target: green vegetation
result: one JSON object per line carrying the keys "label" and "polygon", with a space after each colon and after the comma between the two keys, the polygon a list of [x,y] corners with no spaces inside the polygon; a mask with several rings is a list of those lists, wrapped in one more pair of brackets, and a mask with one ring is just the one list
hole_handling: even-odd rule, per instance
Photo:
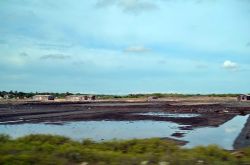
{"label": "green vegetation", "polygon": [[167,165],[184,165],[188,164],[193,165],[203,164],[210,165],[229,165],[250,164],[250,148],[243,149],[239,151],[227,151],[213,145],[206,147],[196,147],[192,149],[184,149],[172,142],[164,140],[156,139],[129,140],[125,141],[98,142],[100,143],[89,140],[85,140],[81,142],[74,141],[68,138],[60,136],[44,135],[31,135],[16,139],[12,139],[5,135],[0,135],[0,164],[7,165],[11,165],[15,164],[22,165],[36,164],[40,165],[81,164],[88,163],[88,165],[114,165],[118,164],[123,165],[160,165],[158,164]]}
{"label": "green vegetation", "polygon": [[35,95],[52,95],[58,98],[63,98],[68,95],[72,95],[72,93],[67,92],[63,93],[59,93],[45,92],[26,92],[10,91],[0,91],[0,97],[4,97],[3,98],[8,95],[9,100],[10,99],[17,98],[23,99],[24,98],[30,98],[34,96]]}

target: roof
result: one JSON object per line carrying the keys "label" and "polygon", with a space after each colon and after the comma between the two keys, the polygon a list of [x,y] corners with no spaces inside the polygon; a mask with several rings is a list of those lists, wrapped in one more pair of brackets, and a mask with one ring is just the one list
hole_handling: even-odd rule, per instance
{"label": "roof", "polygon": [[249,94],[240,94],[240,96],[250,96]]}
{"label": "roof", "polygon": [[83,97],[88,96],[88,97],[92,96],[96,96],[94,95],[69,95],[65,97]]}
{"label": "roof", "polygon": [[65,97],[83,97],[88,95],[68,95]]}

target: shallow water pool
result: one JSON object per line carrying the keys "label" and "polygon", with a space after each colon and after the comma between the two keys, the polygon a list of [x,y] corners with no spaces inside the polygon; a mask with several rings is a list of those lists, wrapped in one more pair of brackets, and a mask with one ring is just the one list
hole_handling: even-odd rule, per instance
{"label": "shallow water pool", "polygon": [[179,130],[179,127],[184,126],[175,123],[163,121],[86,121],[70,122],[60,125],[44,123],[32,124],[8,124],[0,125],[0,133],[9,135],[15,138],[31,134],[48,134],[61,135],[69,137],[76,140],[81,140],[86,138],[91,139],[98,141],[104,140],[119,139],[147,138],[158,137],[162,138],[165,137],[171,137],[172,133],[178,132],[185,133],[184,137],[177,139],[182,140],[190,141],[185,147],[191,147],[199,145],[203,145],[216,144],[226,149],[231,149],[234,141],[243,128],[248,116],[236,116],[231,120],[218,127],[205,127],[199,128],[192,130]]}

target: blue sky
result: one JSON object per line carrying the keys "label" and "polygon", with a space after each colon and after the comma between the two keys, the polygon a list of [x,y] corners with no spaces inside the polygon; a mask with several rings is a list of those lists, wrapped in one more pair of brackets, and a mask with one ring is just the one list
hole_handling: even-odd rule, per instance
{"label": "blue sky", "polygon": [[74,92],[117,94],[161,92],[166,93],[172,92],[177,93],[250,93],[250,0],[90,0],[62,0],[58,1],[48,0],[1,0],[0,5],[0,90]]}

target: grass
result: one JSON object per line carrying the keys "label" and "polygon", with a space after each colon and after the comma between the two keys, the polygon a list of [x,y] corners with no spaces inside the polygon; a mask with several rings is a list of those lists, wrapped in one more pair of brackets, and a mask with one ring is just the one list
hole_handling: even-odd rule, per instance
{"label": "grass", "polygon": [[193,165],[197,164],[216,165],[227,165],[250,164],[250,148],[246,148],[238,151],[227,151],[214,145],[203,147],[201,146],[190,149],[185,149],[181,148],[173,142],[157,139],[148,139],[104,142],[96,142],[89,140],[83,140],[82,142],[74,141],[68,138],[62,136],[42,135],[31,135],[12,140],[8,135],[0,135],[0,165],[29,165],[33,164],[42,165],[71,165],[88,163],[88,165],[137,165],[184,165],[188,164]]}

